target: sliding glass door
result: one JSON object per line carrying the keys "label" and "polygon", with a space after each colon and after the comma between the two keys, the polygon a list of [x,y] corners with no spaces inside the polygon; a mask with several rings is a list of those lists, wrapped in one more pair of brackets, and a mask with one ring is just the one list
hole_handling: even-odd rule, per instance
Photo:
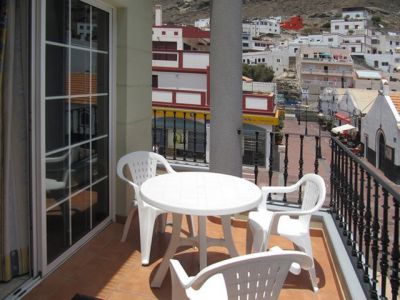
{"label": "sliding glass door", "polygon": [[43,49],[44,57],[43,67],[44,77],[42,133],[44,137],[42,152],[44,170],[43,183],[45,190],[43,209],[44,224],[43,229],[45,260],[48,265],[61,259],[72,248],[77,245],[101,223],[110,218],[109,176],[110,114],[110,70],[111,12],[78,0],[46,0]]}

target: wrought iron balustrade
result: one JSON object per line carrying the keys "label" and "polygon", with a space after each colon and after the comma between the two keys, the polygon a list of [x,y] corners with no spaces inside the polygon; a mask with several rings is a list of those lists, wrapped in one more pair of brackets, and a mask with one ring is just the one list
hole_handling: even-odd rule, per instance
{"label": "wrought iron balustrade", "polygon": [[353,153],[337,139],[332,136],[331,145],[331,212],[342,235],[350,256],[361,280],[364,284],[364,289],[367,296],[372,299],[398,299],[399,293],[399,210],[400,198],[399,187],[390,181],[374,167]]}

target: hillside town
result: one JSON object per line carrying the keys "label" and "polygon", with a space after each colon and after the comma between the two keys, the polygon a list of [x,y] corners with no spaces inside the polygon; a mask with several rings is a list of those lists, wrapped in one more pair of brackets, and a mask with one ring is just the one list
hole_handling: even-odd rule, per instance
{"label": "hillside town", "polygon": [[[320,34],[301,34],[303,20],[301,16],[293,16],[286,18],[279,16],[268,16],[260,19],[244,20],[242,24],[242,62],[244,66],[256,67],[262,65],[272,71],[273,79],[268,82],[260,82],[249,76],[243,76],[244,161],[246,163],[247,152],[255,152],[251,132],[260,129],[261,158],[258,163],[265,166],[269,164],[268,132],[279,132],[282,127],[282,117],[286,112],[286,119],[294,115],[299,120],[317,121],[324,130],[339,127],[333,131],[340,136],[353,151],[379,169],[393,182],[400,184],[400,147],[398,142],[400,125],[400,33],[383,31],[379,18],[373,16],[363,7],[342,8],[341,14],[332,20]],[[163,24],[161,5],[156,5],[153,32],[153,107],[157,109],[183,109],[203,112],[209,116],[210,100],[210,19],[198,19],[192,24]],[[205,130],[198,132],[199,149],[193,150],[193,141],[188,141],[188,149],[200,152],[205,151],[207,135]],[[173,149],[172,128],[171,124],[168,142],[164,144],[163,132],[159,132],[155,144]],[[353,137],[348,142],[346,137]]]}
{"label": "hillside town", "polygon": [[83,300],[122,299],[263,299],[274,300],[311,299],[400,300],[400,0],[63,0],[1,0],[0,5],[0,300],[37,299]]}

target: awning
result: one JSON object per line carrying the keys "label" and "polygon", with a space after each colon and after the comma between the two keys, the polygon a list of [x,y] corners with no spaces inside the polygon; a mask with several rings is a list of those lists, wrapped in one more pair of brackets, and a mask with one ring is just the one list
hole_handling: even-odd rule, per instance
{"label": "awning", "polygon": [[351,118],[345,113],[341,112],[337,112],[335,115],[336,119],[337,119],[346,123],[351,123]]}
{"label": "awning", "polygon": [[349,124],[344,124],[346,125],[337,126],[339,127],[335,127],[330,131],[335,134],[336,134],[344,132],[344,131],[356,129],[355,127]]}

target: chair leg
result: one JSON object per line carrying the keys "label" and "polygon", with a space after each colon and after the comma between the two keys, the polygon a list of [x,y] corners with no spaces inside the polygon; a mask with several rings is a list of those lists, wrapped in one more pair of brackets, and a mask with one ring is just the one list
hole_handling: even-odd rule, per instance
{"label": "chair leg", "polygon": [[295,242],[295,247],[300,248],[302,252],[303,251],[312,259],[313,263],[312,267],[310,268],[309,273],[314,292],[317,292],[319,288],[318,289],[318,285],[316,275],[314,260],[313,255],[312,247],[310,237],[308,236],[304,237],[303,235],[303,237]]}
{"label": "chair leg", "polygon": [[152,240],[154,228],[154,224],[157,216],[151,211],[139,211],[140,234],[141,254],[141,259],[142,265],[148,265],[150,256]]}
{"label": "chair leg", "polygon": [[158,227],[159,233],[164,233],[165,231],[166,224],[167,220],[167,213],[163,213],[165,214],[160,214],[162,215],[158,218],[160,219],[158,223]]}
{"label": "chair leg", "polygon": [[252,253],[253,235],[253,233],[250,227],[250,224],[248,224],[246,228],[246,254],[248,254]]}
{"label": "chair leg", "polygon": [[127,237],[128,231],[129,231],[132,219],[135,212],[135,208],[133,207],[131,207],[129,212],[125,223],[121,240],[121,242],[125,242]]}
{"label": "chair leg", "polygon": [[252,235],[253,239],[251,249],[252,249],[252,253],[256,253],[266,251],[266,247],[267,247],[266,243],[267,239],[266,233],[262,230],[256,229],[253,227],[251,227],[250,230],[252,231]]}

